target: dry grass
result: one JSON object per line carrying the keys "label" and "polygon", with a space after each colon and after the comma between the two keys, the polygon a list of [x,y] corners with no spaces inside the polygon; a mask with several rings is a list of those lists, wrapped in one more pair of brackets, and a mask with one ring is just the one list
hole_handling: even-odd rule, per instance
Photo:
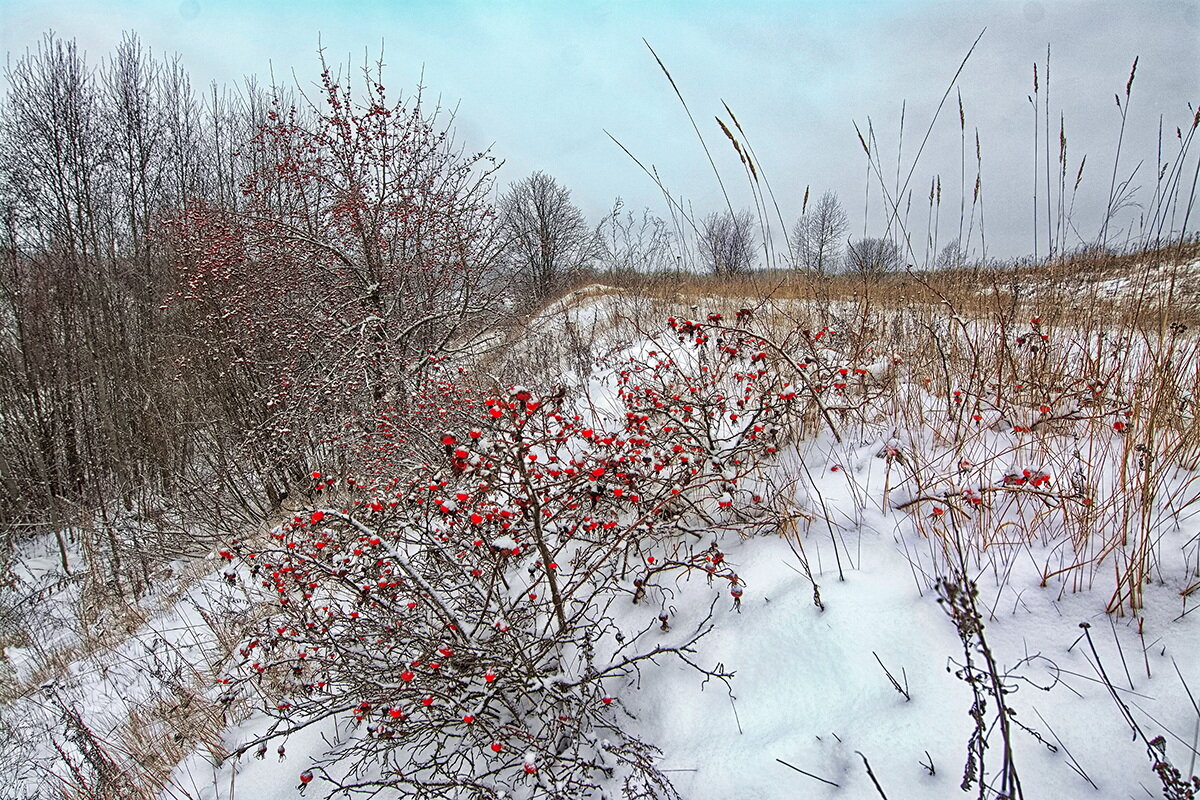
{"label": "dry grass", "polygon": [[[201,613],[216,641],[199,663],[159,638],[154,651],[157,666],[148,663],[143,670],[155,674],[154,695],[113,722],[80,718],[75,712],[64,711],[59,724],[65,725],[71,741],[88,741],[82,752],[62,752],[53,773],[44,775],[55,797],[132,800],[157,797],[170,787],[170,778],[176,766],[199,747],[216,763],[227,756],[222,744],[222,732],[251,713],[247,698],[215,699],[209,696],[231,653],[244,641],[247,627],[267,612],[254,608],[239,614]],[[72,685],[71,674],[106,674],[114,663],[114,655],[140,633],[150,621],[186,601],[188,592],[213,571],[212,562],[197,558],[172,571],[163,570],[155,576],[155,590],[134,603],[91,573],[83,575],[77,599],[71,604],[69,625],[77,635],[72,643],[46,647],[36,636],[8,637],[7,645],[33,647],[34,663],[23,679],[2,682],[0,701],[4,705],[41,694],[45,685]],[[65,602],[54,594],[41,602]]]}
{"label": "dry grass", "polygon": [[134,709],[118,733],[119,750],[124,755],[127,769],[136,768],[139,775],[138,785],[160,791],[169,785],[171,775],[177,765],[197,747],[203,747],[214,763],[218,763],[229,754],[221,742],[224,729],[235,720],[223,704],[207,699],[195,691],[188,691],[175,698],[162,698],[146,708]]}
{"label": "dry grass", "polygon": [[[867,443],[901,437],[884,489],[850,486],[856,517],[872,504],[908,515],[941,564],[959,560],[958,548],[974,563],[1004,577],[1016,559],[1037,561],[1045,584],[1067,591],[1110,586],[1109,611],[1141,611],[1147,582],[1159,576],[1164,534],[1200,508],[1200,412],[1200,341],[1194,331],[1200,308],[1189,296],[1198,282],[1174,267],[1200,258],[1200,245],[1193,243],[1168,250],[1116,256],[1078,255],[1048,265],[891,276],[869,281],[842,276],[816,281],[795,273],[757,274],[737,278],[603,277],[624,289],[582,338],[587,350],[567,334],[538,338],[527,352],[511,349],[515,375],[578,362],[581,375],[603,348],[661,333],[667,315],[703,320],[712,311],[729,318],[742,306],[754,309],[752,330],[776,345],[782,371],[805,361],[804,380],[821,387],[821,400],[798,408],[788,439],[804,448],[825,430],[830,414],[846,440]],[[1001,476],[1026,468],[1052,476],[1046,486],[1004,485]],[[837,370],[869,365],[873,371],[839,379]],[[1200,545],[1190,544],[1185,559],[1200,559]],[[1124,288],[1110,297],[1099,289],[1119,283]],[[824,513],[807,508],[816,528]],[[969,484],[980,490],[972,499],[961,492]],[[551,304],[547,312],[556,318],[566,311]]]}
{"label": "dry grass", "polygon": [[[763,271],[731,276],[684,274],[646,275],[627,273],[590,276],[594,280],[668,302],[717,297],[753,304],[767,298],[778,301],[797,300],[821,303],[856,302],[892,308],[920,305],[948,305],[964,316],[979,318],[997,314],[1020,316],[1034,308],[1058,322],[1079,322],[1098,316],[1136,326],[1155,325],[1168,305],[1172,321],[1200,325],[1200,280],[1177,268],[1200,259],[1200,242],[1185,242],[1161,249],[1124,254],[1078,252],[1048,263],[997,265],[923,272],[913,271],[866,277],[848,274],[821,276],[791,271]],[[1121,294],[1110,294],[1109,282],[1125,279]]]}

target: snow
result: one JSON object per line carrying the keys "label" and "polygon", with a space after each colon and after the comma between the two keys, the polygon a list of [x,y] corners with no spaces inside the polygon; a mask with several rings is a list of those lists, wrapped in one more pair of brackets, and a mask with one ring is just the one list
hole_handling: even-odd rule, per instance
{"label": "snow", "polygon": [[[1080,442],[1049,438],[1041,460],[1014,444],[1010,421],[991,411],[957,450],[940,444],[932,432],[906,427],[898,415],[880,421],[870,437],[838,443],[826,432],[814,432],[783,455],[772,498],[797,520],[795,531],[741,538],[724,533],[719,544],[745,588],[738,607],[725,581],[685,580],[617,610],[619,630],[672,645],[712,623],[691,659],[707,669],[736,673],[727,681],[703,675],[678,659],[668,657],[604,688],[614,700],[607,710],[662,753],[661,767],[683,797],[697,800],[873,797],[878,783],[890,798],[959,796],[972,726],[972,688],[960,678],[965,648],[934,584],[947,570],[946,521],[932,518],[932,504],[897,508],[935,492],[985,491],[1004,484],[1005,471],[1037,470]],[[1197,478],[1194,472],[1180,471],[1164,484],[1155,514],[1155,545],[1161,552],[1140,617],[1106,615],[1113,565],[1079,578],[1043,578],[1047,570],[1074,558],[1062,542],[1035,538],[1014,546],[1001,541],[970,553],[966,567],[978,586],[984,636],[1012,692],[1005,697],[1020,725],[1011,733],[1015,760],[1026,797],[1116,797],[1157,795],[1161,790],[1142,742],[1133,739],[1101,671],[1148,736],[1164,735],[1168,759],[1189,775],[1196,772],[1200,710],[1190,698],[1200,693],[1200,617],[1184,593],[1196,578],[1193,556],[1200,525],[1197,515],[1174,520],[1163,504]],[[176,576],[138,604],[145,621],[114,647],[72,660],[52,689],[102,735],[115,735],[131,712],[173,692],[171,675],[212,675],[216,634],[205,615],[238,609],[247,599],[225,581],[223,564],[213,561],[200,571],[177,564]],[[332,739],[364,735],[346,723],[328,720],[288,736],[285,757],[255,758],[253,748],[216,764],[207,748],[198,745],[175,769],[164,799],[295,798],[300,774]],[[618,348],[646,359],[686,357],[678,346],[648,339],[636,320],[639,300],[609,287],[586,287],[555,303],[530,324],[540,335],[574,326],[593,355]],[[591,419],[611,420],[619,410],[612,372],[561,352],[542,363],[548,375],[569,381]],[[41,647],[10,647],[6,655],[16,679],[29,679],[39,650],[80,646],[81,636],[49,624],[38,632]],[[59,584],[53,543],[46,539],[21,555],[21,583],[38,589]],[[64,740],[54,705],[33,694],[8,702],[2,720],[21,719]],[[219,742],[229,752],[255,742],[272,720],[260,711],[240,720],[230,716]],[[943,482],[897,484],[889,451],[917,461]],[[66,582],[39,613],[63,616],[80,600],[78,583]],[[52,758],[51,737],[11,743],[31,759]],[[915,384],[898,393],[930,411],[943,406]],[[886,375],[900,356],[887,355],[860,367],[874,380]],[[993,732],[986,758],[988,782],[996,777],[1001,744]],[[1085,444],[1100,454],[1122,443],[1108,430]],[[1007,506],[1005,525],[1020,525],[1024,510]],[[497,549],[516,550],[513,536],[492,538]],[[842,354],[832,348],[821,355],[827,364],[842,364]],[[197,683],[194,690],[214,699],[220,689]],[[537,753],[523,755],[527,770],[538,772]],[[1007,448],[1014,452],[1001,463],[987,457]],[[322,797],[320,772],[307,792]],[[996,705],[990,701],[984,719],[992,726]],[[1096,478],[1116,492],[1113,474]],[[1123,282],[1101,287],[1119,294]]]}
{"label": "snow", "polygon": [[503,536],[495,538],[491,541],[492,546],[500,550],[506,550],[511,551],[518,548],[518,543],[511,537]]}
{"label": "snow", "polygon": [[[865,754],[890,797],[956,796],[971,726],[969,689],[952,672],[963,653],[952,626],[931,592],[919,592],[891,535],[863,532],[860,555],[842,583],[833,568],[817,574],[825,611],[815,608],[810,587],[792,571],[796,558],[780,540],[756,539],[730,551],[730,558],[749,566],[740,572],[749,583],[740,616],[726,608],[703,651],[709,660],[737,670],[730,695],[722,685],[704,684],[687,668],[666,665],[637,695],[647,698],[639,716],[647,738],[658,743],[682,795],[689,798],[758,797],[868,797],[874,791],[857,751]],[[1091,621],[1106,669],[1122,671],[1115,643],[1119,637],[1130,665],[1139,720],[1155,719],[1186,738],[1169,744],[1169,753],[1186,755],[1197,713],[1188,706],[1171,658],[1192,687],[1200,677],[1193,655],[1198,644],[1193,626],[1157,619],[1172,644],[1147,654],[1153,678],[1145,678],[1140,640],[1129,624],[1119,623],[1110,634],[1103,610],[1085,597],[1056,598],[1051,591],[1009,585],[995,618],[986,620],[985,632],[1006,667],[1034,655],[1020,670],[1021,682],[1009,701],[1022,720],[1060,748],[1056,754],[1021,731],[1014,734],[1017,760],[1028,796],[1080,797],[1094,790],[1072,769],[1063,744],[1104,796],[1120,796],[1155,784],[1143,749],[1132,742],[1084,649],[1076,645],[1080,621]],[[875,654],[913,696],[909,702],[891,686]],[[777,759],[837,784],[834,788],[790,769]],[[934,776],[919,763],[932,757]]]}

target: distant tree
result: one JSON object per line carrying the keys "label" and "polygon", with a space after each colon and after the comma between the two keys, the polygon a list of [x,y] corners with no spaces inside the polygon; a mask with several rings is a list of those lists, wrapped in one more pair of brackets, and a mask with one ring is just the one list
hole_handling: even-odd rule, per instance
{"label": "distant tree", "polygon": [[812,209],[799,217],[792,229],[792,258],[794,268],[824,274],[835,271],[840,260],[841,252],[840,243],[849,223],[836,193],[827,190]]}
{"label": "distant tree", "polygon": [[903,261],[900,249],[896,243],[887,239],[872,237],[863,237],[849,244],[846,259],[847,266],[852,272],[869,276],[877,276],[896,271],[901,268]]}
{"label": "distant tree", "polygon": [[541,301],[559,289],[572,274],[593,260],[598,252],[596,236],[589,227],[581,210],[571,202],[569,190],[545,172],[537,171],[527,178],[513,183],[499,201],[499,216],[508,260],[533,300]]}
{"label": "distant tree", "polygon": [[710,214],[701,222],[699,246],[701,261],[717,275],[733,275],[749,272],[754,263],[755,233],[755,222],[753,214],[746,209],[736,213],[724,212]]}
{"label": "distant tree", "polygon": [[937,258],[935,265],[937,269],[952,269],[964,266],[966,262],[966,254],[960,244],[959,240],[955,238],[941,249]]}
{"label": "distant tree", "polygon": [[664,220],[652,214],[646,208],[639,216],[625,209],[623,201],[618,197],[611,211],[601,221],[597,228],[599,250],[598,257],[602,267],[610,271],[662,272],[675,269],[677,265],[672,246],[672,237]]}

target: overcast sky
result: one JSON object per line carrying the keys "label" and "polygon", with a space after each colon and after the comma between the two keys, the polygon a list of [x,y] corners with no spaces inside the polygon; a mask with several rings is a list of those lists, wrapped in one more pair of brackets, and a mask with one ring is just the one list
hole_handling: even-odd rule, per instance
{"label": "overcast sky", "polygon": [[[866,197],[866,161],[852,125],[874,126],[889,190],[893,188],[902,103],[906,103],[901,183],[951,77],[977,34],[987,30],[960,78],[969,141],[978,128],[982,153],[982,181],[988,255],[1017,256],[1034,249],[1032,63],[1043,63],[1050,44],[1051,172],[1057,172],[1058,113],[1065,115],[1070,185],[1084,153],[1088,160],[1072,217],[1081,238],[1095,240],[1108,197],[1120,120],[1113,93],[1122,93],[1135,55],[1140,57],[1119,169],[1119,181],[1143,161],[1134,181],[1143,207],[1149,207],[1155,183],[1160,116],[1164,132],[1164,160],[1174,159],[1176,126],[1189,126],[1200,94],[1200,0],[1089,2],[1069,0],[958,2],[813,0],[809,2],[648,2],[455,2],[446,0],[340,3],[201,0],[142,2],[0,0],[0,48],[16,58],[49,30],[78,41],[97,64],[130,29],[158,54],[179,53],[197,85],[255,74],[315,79],[318,39],[332,58],[357,62],[384,47],[391,91],[412,89],[422,74],[428,91],[459,107],[458,136],[472,148],[490,147],[504,161],[503,184],[541,169],[561,180],[593,222],[620,196],[632,207],[668,213],[660,192],[603,132],[607,129],[645,163],[655,165],[673,193],[687,198],[699,214],[725,207],[715,180],[681,107],[641,39],[647,39],[669,67],[702,128],[737,206],[751,203],[740,166],[712,119],[727,101],[747,132],[788,224],[799,214],[804,189],[837,191],[847,208],[855,236],[863,233],[865,203],[869,203],[868,231],[882,232],[882,203],[877,182]],[[957,101],[951,96],[915,169],[908,226],[918,258],[923,255],[930,180],[940,173],[943,188],[940,243],[953,239],[959,224],[960,149]],[[973,141],[967,142],[967,217],[975,175]],[[1039,252],[1046,254],[1045,208],[1040,211]],[[1044,152],[1039,151],[1040,197],[1045,193]],[[1189,156],[1185,195],[1199,149]],[[970,248],[980,248],[977,222]]]}

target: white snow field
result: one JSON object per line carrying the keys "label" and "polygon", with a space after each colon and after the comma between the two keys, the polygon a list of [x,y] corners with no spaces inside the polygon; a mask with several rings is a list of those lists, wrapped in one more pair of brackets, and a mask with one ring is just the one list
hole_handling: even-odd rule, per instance
{"label": "white snow field", "polygon": [[[659,559],[706,552],[714,541],[736,578],[709,580],[701,570],[666,571],[637,604],[631,572],[608,610],[612,623],[595,640],[599,662],[619,656],[618,632],[648,648],[682,645],[706,627],[687,660],[730,678],[706,675],[668,651],[605,678],[604,720],[661,750],[657,768],[689,800],[914,797],[1136,798],[1165,796],[1166,762],[1180,771],[1173,792],[1196,773],[1200,731],[1200,591],[1200,440],[1195,402],[1197,339],[1189,332],[1145,334],[1023,318],[1015,330],[934,312],[870,310],[874,342],[845,333],[868,315],[851,305],[832,308],[815,328],[798,300],[757,305],[742,319],[734,298],[655,300],[608,287],[588,287],[548,307],[511,348],[504,370],[527,370],[521,382],[535,401],[560,386],[590,432],[622,430],[622,365],[664,362],[718,370],[680,330],[686,317],[726,342],[750,329],[788,356],[792,389],[816,385],[828,417],[812,412],[785,427],[754,470],[714,465],[713,489],[696,501],[703,510],[656,550]],[[20,552],[18,596],[38,600],[7,614],[27,629],[4,653],[3,762],[10,767],[0,798],[44,798],[78,784],[72,770],[95,768],[79,724],[121,764],[124,752],[162,782],[139,796],[217,800],[323,797],[339,774],[327,754],[371,734],[350,712],[334,714],[267,743],[265,758],[255,758],[256,743],[281,717],[252,694],[223,703],[224,680],[246,666],[236,653],[257,622],[281,613],[238,555],[176,563],[125,616],[85,620],[84,581],[64,581],[52,539]],[[543,753],[533,751],[511,763],[533,777],[496,779],[493,797],[621,797],[619,783],[576,795],[555,785]],[[974,583],[981,630],[942,600],[941,578]],[[153,765],[133,745],[170,730],[183,728],[180,751]],[[733,448],[758,417],[721,421],[713,460]],[[488,539],[496,551],[520,549],[516,532]],[[268,539],[269,526],[245,534],[246,547]],[[559,556],[563,581],[578,569]],[[299,775],[315,765],[316,779],[304,786]],[[444,797],[484,797],[460,787]],[[751,367],[730,361],[728,376]],[[101,638],[88,625],[115,628]]]}

